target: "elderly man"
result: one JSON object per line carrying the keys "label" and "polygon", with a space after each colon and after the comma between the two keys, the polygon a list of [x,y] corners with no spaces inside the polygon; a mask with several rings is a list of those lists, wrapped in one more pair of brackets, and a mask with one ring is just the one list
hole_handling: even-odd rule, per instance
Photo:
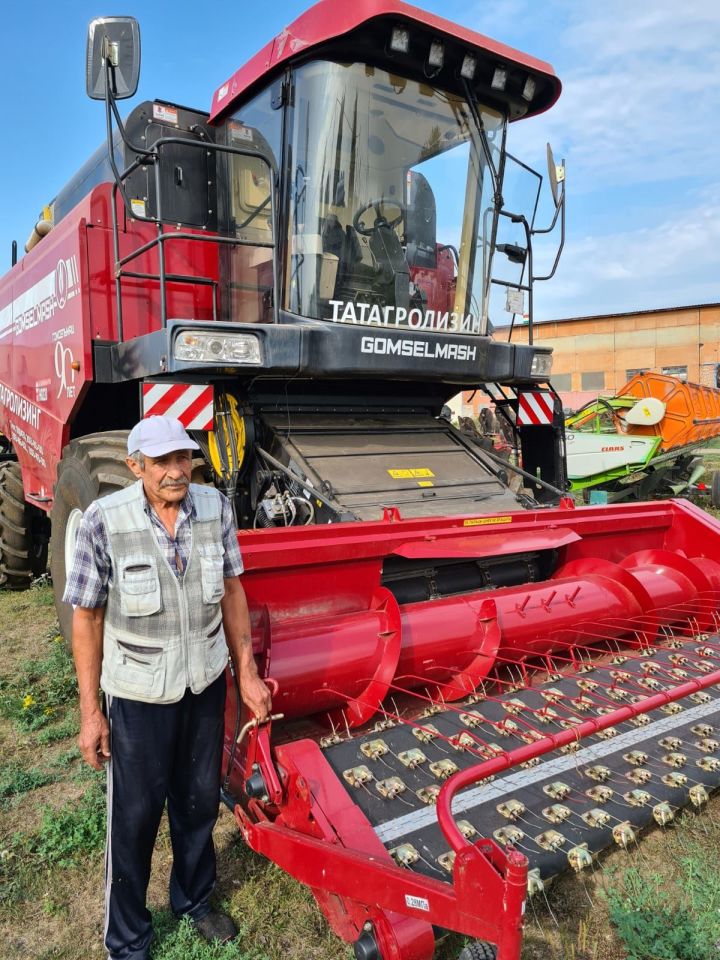
{"label": "elderly man", "polygon": [[[111,960],[147,960],[152,936],[151,918],[145,903],[152,853],[163,808],[167,801],[173,856],[169,898],[176,917],[190,916],[198,932],[208,939],[230,940],[237,932],[230,918],[210,908],[217,868],[212,833],[218,814],[226,666],[229,650],[237,672],[243,701],[261,720],[269,716],[270,692],[258,675],[252,652],[247,602],[238,576],[243,568],[229,501],[216,489],[190,483],[193,442],[177,419],[151,416],[137,424],[129,434],[127,463],[138,483],[94,502],[84,513],[63,600],[75,606],[72,642],[80,693],[80,749],[85,760],[97,770],[108,760],[108,821],[105,944]],[[98,700],[99,687],[104,693],[104,712]]]}

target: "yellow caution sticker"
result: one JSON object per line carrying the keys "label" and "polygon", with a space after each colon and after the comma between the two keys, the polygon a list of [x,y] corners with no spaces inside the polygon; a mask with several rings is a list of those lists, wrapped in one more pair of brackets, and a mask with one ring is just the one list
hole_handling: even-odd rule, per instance
{"label": "yellow caution sticker", "polygon": [[429,480],[423,480],[425,481],[420,480],[422,481],[418,481],[418,486],[421,487],[432,487],[434,486],[433,482]]}
{"label": "yellow caution sticker", "polygon": [[512,522],[512,516],[499,516],[497,517],[486,517],[467,519],[463,521],[463,526],[490,525],[503,524]]}
{"label": "yellow caution sticker", "polygon": [[416,468],[414,469],[388,469],[387,472],[393,479],[413,479],[430,478],[435,476],[431,469],[425,468]]}

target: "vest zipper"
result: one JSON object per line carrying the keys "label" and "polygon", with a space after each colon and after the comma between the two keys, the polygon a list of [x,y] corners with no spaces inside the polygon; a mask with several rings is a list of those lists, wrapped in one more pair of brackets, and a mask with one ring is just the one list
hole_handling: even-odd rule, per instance
{"label": "vest zipper", "polygon": [[132,663],[144,665],[151,665],[151,662],[147,660],[142,660],[134,657],[127,654],[123,654],[123,665],[127,665],[128,661]]}
{"label": "vest zipper", "polygon": [[190,526],[190,545],[186,565],[179,578],[175,578],[180,596],[182,643],[184,660],[185,676],[185,690],[191,687],[191,680],[189,666],[188,628],[187,605],[187,597],[184,588],[184,580],[190,566],[193,561],[194,541],[194,534],[192,524],[188,519]]}

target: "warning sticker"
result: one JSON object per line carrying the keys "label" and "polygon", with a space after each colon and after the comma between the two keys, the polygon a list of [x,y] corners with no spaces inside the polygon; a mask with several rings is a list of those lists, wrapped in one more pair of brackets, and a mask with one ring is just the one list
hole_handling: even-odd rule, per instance
{"label": "warning sticker", "polygon": [[251,142],[253,141],[253,129],[251,128],[235,122],[230,122],[229,127],[233,135],[233,139],[237,140],[238,139]]}
{"label": "warning sticker", "polygon": [[178,116],[177,109],[162,104],[154,103],[153,106],[153,118],[158,121],[167,123],[176,124],[178,123]]}
{"label": "warning sticker", "polygon": [[414,469],[388,469],[387,472],[393,479],[413,479],[430,478],[435,476],[431,469],[425,468],[416,468]]}
{"label": "warning sticker", "polygon": [[512,516],[500,516],[498,517],[484,517],[467,519],[463,521],[463,526],[490,525],[510,523],[512,522]]}
{"label": "warning sticker", "polygon": [[422,481],[418,481],[418,486],[421,487],[433,487],[434,485],[432,481],[428,480],[420,480]]}

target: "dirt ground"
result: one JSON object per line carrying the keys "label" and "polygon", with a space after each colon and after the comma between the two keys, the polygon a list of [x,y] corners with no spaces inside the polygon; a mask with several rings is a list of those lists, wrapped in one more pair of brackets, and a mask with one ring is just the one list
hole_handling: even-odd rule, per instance
{"label": "dirt ground", "polygon": [[[75,705],[73,689],[48,692],[47,680],[31,664],[61,661],[50,588],[44,587],[21,594],[0,592],[0,774],[0,789],[0,855],[0,960],[89,960],[106,956],[102,947],[103,857],[96,833],[87,833],[95,847],[91,854],[80,853],[76,864],[64,865],[42,859],[32,838],[48,829],[42,811],[79,811],[86,791],[99,788],[97,782],[85,771],[74,746]],[[677,862],[689,843],[697,842],[716,858],[720,844],[720,799],[715,798],[702,814],[685,814],[677,827],[651,830],[636,849],[611,851],[589,872],[562,875],[546,892],[529,901],[523,960],[623,960],[627,955],[610,922],[605,894],[617,872],[631,864],[670,890],[677,873]],[[159,940],[155,955],[162,960],[296,960],[350,958],[353,952],[330,933],[309,892],[243,845],[230,812],[222,808],[216,833],[219,862],[219,898],[243,929],[243,952],[230,954],[173,952],[169,940]],[[156,848],[148,903],[167,926],[167,888],[171,856],[167,830],[163,826]],[[41,698],[57,704],[37,729],[27,729],[22,712],[28,697],[36,701],[27,708],[43,713]],[[52,778],[52,782],[14,793],[6,784],[31,770]],[[463,944],[457,936],[438,944],[436,960],[456,960]],[[66,829],[77,832],[80,851],[89,826],[79,818]]]}

